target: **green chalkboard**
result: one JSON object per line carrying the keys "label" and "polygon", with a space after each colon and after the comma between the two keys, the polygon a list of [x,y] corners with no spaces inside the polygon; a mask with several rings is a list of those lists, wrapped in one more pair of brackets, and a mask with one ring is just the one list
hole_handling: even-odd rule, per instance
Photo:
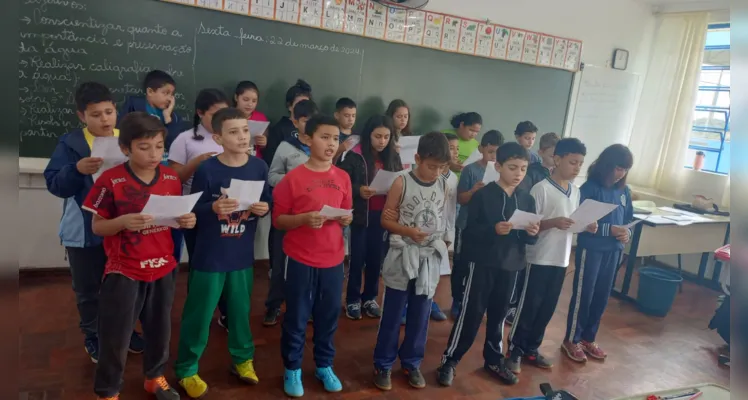
{"label": "green chalkboard", "polygon": [[448,127],[449,116],[459,111],[477,111],[484,117],[484,129],[500,129],[509,140],[517,121],[532,120],[544,131],[563,131],[572,83],[572,72],[450,53],[372,39],[153,0],[20,0],[19,65],[19,117],[20,157],[49,157],[59,136],[79,124],[74,111],[73,94],[77,84],[91,79],[107,84],[120,102],[128,95],[141,93],[141,81],[149,70],[157,68],[171,73],[177,81],[177,112],[190,120],[195,93],[205,87],[218,87],[231,94],[237,81],[249,79],[257,83],[261,92],[259,108],[274,121],[286,113],[284,106],[284,91],[300,77],[312,84],[315,99],[324,111],[331,112],[337,97],[351,97],[359,103],[359,125],[370,115],[383,112],[390,100],[400,97],[410,104],[414,130],[419,133]]}

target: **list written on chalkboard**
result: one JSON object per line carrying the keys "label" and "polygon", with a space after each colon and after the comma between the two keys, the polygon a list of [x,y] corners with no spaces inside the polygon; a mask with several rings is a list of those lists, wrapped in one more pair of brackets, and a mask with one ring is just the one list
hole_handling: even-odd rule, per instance
{"label": "list written on chalkboard", "polygon": [[[127,10],[128,16],[112,10],[113,5],[123,5],[115,0],[21,0],[19,54],[19,122],[20,156],[25,157],[50,157],[59,136],[82,125],[75,110],[75,89],[81,82],[94,81],[108,85],[119,105],[129,96],[145,94],[142,86],[145,75],[153,69],[160,69],[170,74],[177,82],[175,111],[186,121],[191,121],[196,76],[195,65],[198,54],[199,37],[214,38],[230,45],[241,47],[251,42],[269,46],[279,46],[313,52],[333,53],[362,58],[364,49],[345,47],[332,44],[308,43],[291,37],[271,36],[254,33],[243,27],[230,29],[219,24],[209,24],[198,20],[179,20],[180,26],[170,26],[166,23],[153,23],[151,19],[142,19],[138,10]],[[156,14],[170,5],[164,3],[139,1],[133,7],[140,7]]]}

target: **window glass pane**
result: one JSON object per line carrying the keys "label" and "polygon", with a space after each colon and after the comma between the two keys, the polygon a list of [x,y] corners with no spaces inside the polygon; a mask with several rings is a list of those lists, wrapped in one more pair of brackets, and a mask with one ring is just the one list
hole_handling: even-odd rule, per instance
{"label": "window glass pane", "polygon": [[713,128],[723,130],[726,126],[726,112],[702,111],[694,111],[693,124],[694,126],[703,127]]}
{"label": "window glass pane", "polygon": [[719,86],[722,79],[720,79],[722,71],[718,70],[702,70],[700,76],[699,86]]}
{"label": "window glass pane", "polygon": [[711,91],[701,91],[701,90],[697,92],[697,96],[696,105],[699,106],[715,106],[717,101],[717,96],[719,92]]}
{"label": "window glass pane", "polygon": [[722,74],[719,83],[720,86],[725,86],[729,87],[730,85],[730,70],[725,70],[721,71]]}
{"label": "window glass pane", "polygon": [[689,144],[691,146],[698,146],[696,147],[711,149],[715,151],[718,151],[720,147],[721,137],[721,133],[710,132],[692,131]]}
{"label": "window glass pane", "polygon": [[703,60],[703,64],[713,66],[730,66],[730,50],[724,49],[713,49],[711,50],[707,49],[704,53]]}
{"label": "window glass pane", "polygon": [[715,106],[719,107],[728,108],[730,107],[730,92],[718,92],[717,96],[717,100]]}
{"label": "window glass pane", "polygon": [[712,30],[707,31],[706,46],[725,46],[730,45],[730,28],[724,28],[726,29]]}

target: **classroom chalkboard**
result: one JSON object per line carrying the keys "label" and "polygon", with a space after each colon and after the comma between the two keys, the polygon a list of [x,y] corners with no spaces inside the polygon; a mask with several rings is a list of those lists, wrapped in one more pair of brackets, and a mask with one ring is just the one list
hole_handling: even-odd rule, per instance
{"label": "classroom chalkboard", "polygon": [[519,121],[532,120],[543,131],[563,131],[572,83],[572,72],[445,52],[204,9],[153,0],[20,0],[19,65],[19,119],[20,157],[50,157],[59,136],[80,124],[75,112],[73,93],[79,83],[94,80],[108,85],[120,103],[129,95],[142,94],[141,81],[150,69],[163,69],[177,80],[177,111],[190,124],[195,93],[203,88],[217,87],[231,94],[238,80],[255,81],[261,91],[259,109],[273,121],[286,114],[284,96],[287,89],[298,77],[307,80],[313,86],[313,96],[324,112],[332,112],[337,97],[352,97],[359,105],[358,126],[371,114],[383,112],[390,99],[401,98],[410,104],[413,130],[419,133],[449,127],[449,117],[458,111],[477,111],[484,117],[484,130],[498,129],[511,141],[514,127]]}

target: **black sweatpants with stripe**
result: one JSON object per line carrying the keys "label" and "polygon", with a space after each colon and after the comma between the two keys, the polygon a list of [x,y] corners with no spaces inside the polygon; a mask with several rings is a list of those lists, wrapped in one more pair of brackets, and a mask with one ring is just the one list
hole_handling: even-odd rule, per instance
{"label": "black sweatpants with stripe", "polygon": [[465,290],[462,300],[462,311],[452,328],[447,346],[441,362],[457,365],[466,352],[471,348],[484,317],[487,313],[486,336],[483,353],[485,361],[489,364],[495,365],[500,363],[503,357],[503,327],[518,272],[502,270],[497,264],[480,265],[471,262],[467,264]]}

